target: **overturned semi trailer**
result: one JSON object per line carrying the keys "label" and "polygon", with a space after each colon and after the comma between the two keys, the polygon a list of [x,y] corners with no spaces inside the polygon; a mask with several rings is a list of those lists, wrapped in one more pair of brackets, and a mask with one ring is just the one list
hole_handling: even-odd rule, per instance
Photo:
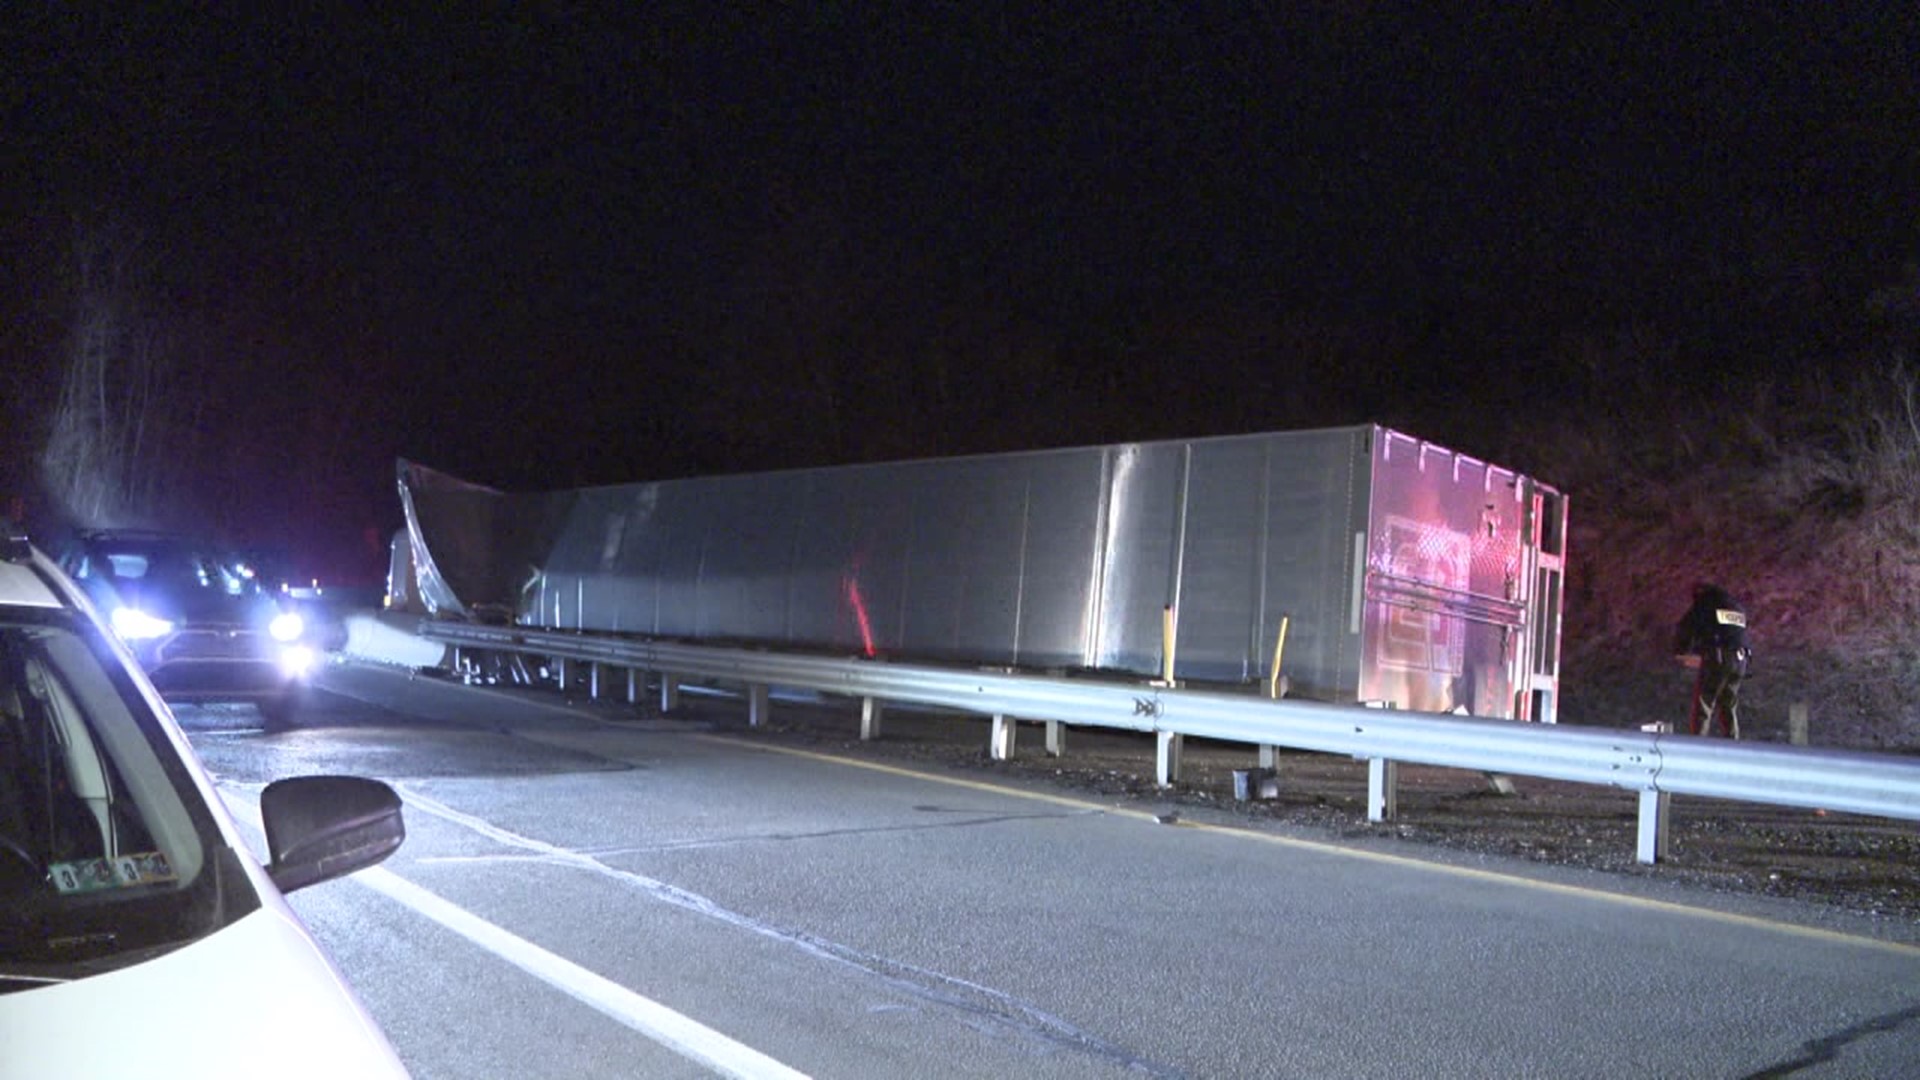
{"label": "overturned semi trailer", "polygon": [[1064,670],[1270,689],[1283,683],[1295,697],[1542,721],[1555,719],[1567,500],[1541,482],[1380,426],[1364,426],[687,479],[530,494],[493,492],[403,460],[399,469],[413,602],[426,614],[565,629],[1029,670]]}

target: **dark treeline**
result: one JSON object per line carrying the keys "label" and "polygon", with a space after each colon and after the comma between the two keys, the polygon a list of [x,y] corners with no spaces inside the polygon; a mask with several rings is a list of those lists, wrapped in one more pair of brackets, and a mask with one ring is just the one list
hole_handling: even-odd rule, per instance
{"label": "dark treeline", "polygon": [[1389,302],[1334,288],[1253,291],[1178,287],[1056,310],[1037,281],[994,285],[888,243],[866,242],[831,218],[799,216],[746,252],[719,290],[654,328],[638,351],[578,326],[569,355],[395,354],[375,329],[293,327],[262,304],[224,298],[198,266],[125,231],[86,229],[54,254],[28,320],[7,341],[5,482],[45,520],[66,524],[194,524],[258,545],[297,549],[327,567],[378,561],[366,538],[397,525],[391,462],[399,454],[505,489],[555,488],[701,474],[1380,422],[1541,477],[1573,497],[1563,716],[1571,722],[1621,724],[1678,718],[1686,684],[1663,649],[1694,580],[1717,579],[1750,605],[1758,655],[1746,729],[1763,737],[1780,732],[1790,703],[1808,702],[1818,742],[1909,747],[1920,737],[1920,461],[1920,404],[1912,362],[1920,335],[1920,272],[1853,289],[1811,288],[1792,276],[1722,282],[1696,304],[1634,319],[1629,308],[1490,300],[1483,289]]}

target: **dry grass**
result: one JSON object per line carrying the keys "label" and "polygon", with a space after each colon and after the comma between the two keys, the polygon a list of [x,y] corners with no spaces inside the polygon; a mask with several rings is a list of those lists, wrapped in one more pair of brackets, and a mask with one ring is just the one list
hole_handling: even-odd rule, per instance
{"label": "dry grass", "polygon": [[1789,705],[1807,702],[1815,743],[1877,748],[1920,748],[1920,489],[1920,384],[1905,366],[1891,365],[1835,385],[1814,371],[1793,380],[1734,387],[1705,404],[1648,387],[1616,386],[1609,407],[1562,425],[1534,446],[1529,470],[1569,489],[1573,499],[1566,655],[1566,718],[1578,722],[1624,724],[1671,718],[1685,708],[1686,684],[1667,655],[1668,637],[1696,579],[1717,580],[1748,606],[1757,664],[1743,701],[1750,734],[1783,738]]}

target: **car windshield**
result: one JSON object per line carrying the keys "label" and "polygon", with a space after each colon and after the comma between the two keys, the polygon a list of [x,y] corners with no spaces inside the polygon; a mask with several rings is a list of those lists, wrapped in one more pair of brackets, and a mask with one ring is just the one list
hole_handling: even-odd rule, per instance
{"label": "car windshield", "polygon": [[89,621],[71,611],[0,607],[0,992],[99,973],[194,939],[259,905],[170,738],[123,667],[114,648]]}
{"label": "car windshield", "polygon": [[75,577],[101,577],[123,583],[138,583],[148,588],[176,590],[187,589],[205,590],[229,596],[253,595],[261,592],[261,584],[252,565],[238,557],[168,539],[118,540],[96,544]]}

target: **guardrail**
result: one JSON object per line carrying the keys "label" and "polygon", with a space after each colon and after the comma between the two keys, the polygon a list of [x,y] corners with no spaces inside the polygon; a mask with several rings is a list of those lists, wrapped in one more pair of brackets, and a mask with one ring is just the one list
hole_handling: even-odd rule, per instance
{"label": "guardrail", "polygon": [[1554,779],[1638,792],[1637,858],[1647,864],[1667,856],[1668,799],[1674,794],[1920,820],[1920,761],[1881,754],[1749,744],[1682,735],[1545,725],[1337,705],[1168,686],[792,654],[651,640],[426,620],[419,634],[461,650],[530,654],[593,665],[596,695],[600,665],[626,670],[630,697],[639,671],[661,674],[663,703],[670,706],[680,679],[734,681],[749,687],[753,724],[763,722],[771,685],[864,698],[869,719],[878,715],[873,703],[896,702],[945,707],[995,717],[997,728],[1010,717],[1154,733],[1159,737],[1159,780],[1164,786],[1177,778],[1180,737],[1192,737],[1355,756],[1369,761],[1369,818],[1386,821],[1395,814],[1395,765],[1403,762]]}

